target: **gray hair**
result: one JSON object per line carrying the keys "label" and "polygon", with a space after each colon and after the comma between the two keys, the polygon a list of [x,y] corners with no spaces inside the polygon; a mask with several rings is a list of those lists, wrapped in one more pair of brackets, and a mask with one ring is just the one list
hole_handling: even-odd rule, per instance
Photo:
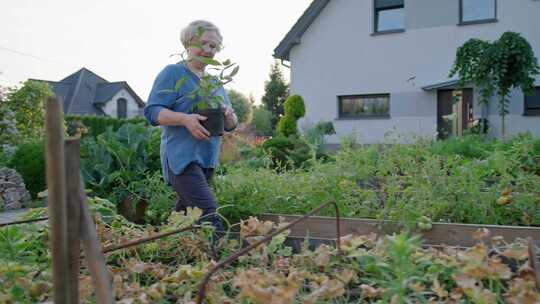
{"label": "gray hair", "polygon": [[196,20],[187,25],[181,32],[180,37],[181,42],[186,49],[193,38],[198,35],[199,27],[206,31],[212,31],[218,36],[219,40],[218,50],[221,50],[222,46],[222,42],[223,38],[218,27],[212,23],[208,21],[202,20]]}

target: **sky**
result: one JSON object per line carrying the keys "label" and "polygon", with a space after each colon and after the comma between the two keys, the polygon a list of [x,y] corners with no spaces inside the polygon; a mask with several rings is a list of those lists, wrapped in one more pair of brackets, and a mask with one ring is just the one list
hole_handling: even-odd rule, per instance
{"label": "sky", "polygon": [[[274,61],[273,51],[312,1],[310,0],[177,0],[132,1],[119,0],[0,0],[0,86],[12,86],[31,78],[58,81],[83,67],[90,70],[109,81],[126,81],[142,99],[146,100],[157,73],[167,64],[177,62],[181,57],[170,57],[183,51],[179,38],[181,29],[193,20],[204,19],[215,23],[220,29],[224,38],[224,50],[216,55],[217,60],[229,59],[240,66],[240,71],[228,88],[237,90],[246,95],[253,94],[258,104],[264,92],[264,83],[269,77],[270,67]],[[288,79],[289,69],[282,67],[283,74]]]}

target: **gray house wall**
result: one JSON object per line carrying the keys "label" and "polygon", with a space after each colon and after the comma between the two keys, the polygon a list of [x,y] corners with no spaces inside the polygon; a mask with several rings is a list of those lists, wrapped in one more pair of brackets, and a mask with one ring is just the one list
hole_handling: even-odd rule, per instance
{"label": "gray house wall", "polygon": [[[463,26],[459,25],[459,0],[405,0],[405,32],[373,36],[373,0],[334,0],[329,3],[301,37],[301,41],[290,50],[291,76],[291,92],[303,96],[306,103],[306,116],[300,122],[300,126],[305,128],[319,121],[333,121],[337,134],[329,138],[329,143],[339,143],[339,136],[355,134],[360,143],[382,142],[389,130],[402,134],[412,134],[432,138],[436,136],[437,125],[437,91],[424,91],[421,87],[446,81],[455,56],[456,49],[470,38],[478,38],[492,40],[499,38],[502,33],[509,30],[519,32],[531,43],[537,57],[540,53],[540,1],[526,0],[498,0],[497,14],[498,22]],[[375,94],[390,93],[390,118],[370,119],[338,119],[337,95]],[[511,97],[512,103],[507,120],[507,134],[529,131],[540,137],[540,117],[523,117],[524,98],[520,92],[513,91]],[[494,104],[488,111],[493,136],[500,136],[500,121]],[[480,107],[474,104],[475,116],[480,116]],[[540,86],[540,77],[535,83]]]}

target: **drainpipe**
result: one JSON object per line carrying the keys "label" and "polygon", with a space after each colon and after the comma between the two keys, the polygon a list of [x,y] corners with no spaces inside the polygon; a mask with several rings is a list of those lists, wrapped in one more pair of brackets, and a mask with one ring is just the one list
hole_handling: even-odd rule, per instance
{"label": "drainpipe", "polygon": [[290,69],[291,68],[290,65],[286,65],[284,62],[284,59],[281,59],[281,65],[285,67]]}

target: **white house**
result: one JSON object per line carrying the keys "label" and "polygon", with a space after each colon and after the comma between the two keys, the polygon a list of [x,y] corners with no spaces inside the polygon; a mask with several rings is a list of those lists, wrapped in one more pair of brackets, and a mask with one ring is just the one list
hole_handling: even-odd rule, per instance
{"label": "white house", "polygon": [[[501,137],[501,124],[495,101],[486,110],[478,104],[474,88],[458,90],[457,81],[448,78],[458,48],[471,38],[496,40],[506,31],[519,32],[532,46],[536,56],[540,57],[540,0],[314,0],[274,51],[274,57],[290,63],[291,94],[300,94],[306,102],[306,115],[300,122],[301,127],[324,121],[332,121],[337,134],[329,139],[329,143],[339,143],[339,136],[355,134],[360,143],[384,142],[385,133],[394,130],[402,134],[415,134],[424,137],[443,137],[447,133],[459,134],[476,119],[487,118],[492,136]],[[525,97],[518,89],[511,92],[510,114],[506,117],[507,135],[528,131],[540,137],[540,78],[536,78],[535,96]],[[452,104],[452,98],[458,103]]]}
{"label": "white house", "polygon": [[64,113],[72,115],[89,115],[106,116],[118,118],[132,118],[140,115],[145,104],[142,100],[125,81],[109,82],[86,68],[82,68],[76,72],[57,82],[53,81],[46,81],[51,87],[56,96],[62,100]]}

